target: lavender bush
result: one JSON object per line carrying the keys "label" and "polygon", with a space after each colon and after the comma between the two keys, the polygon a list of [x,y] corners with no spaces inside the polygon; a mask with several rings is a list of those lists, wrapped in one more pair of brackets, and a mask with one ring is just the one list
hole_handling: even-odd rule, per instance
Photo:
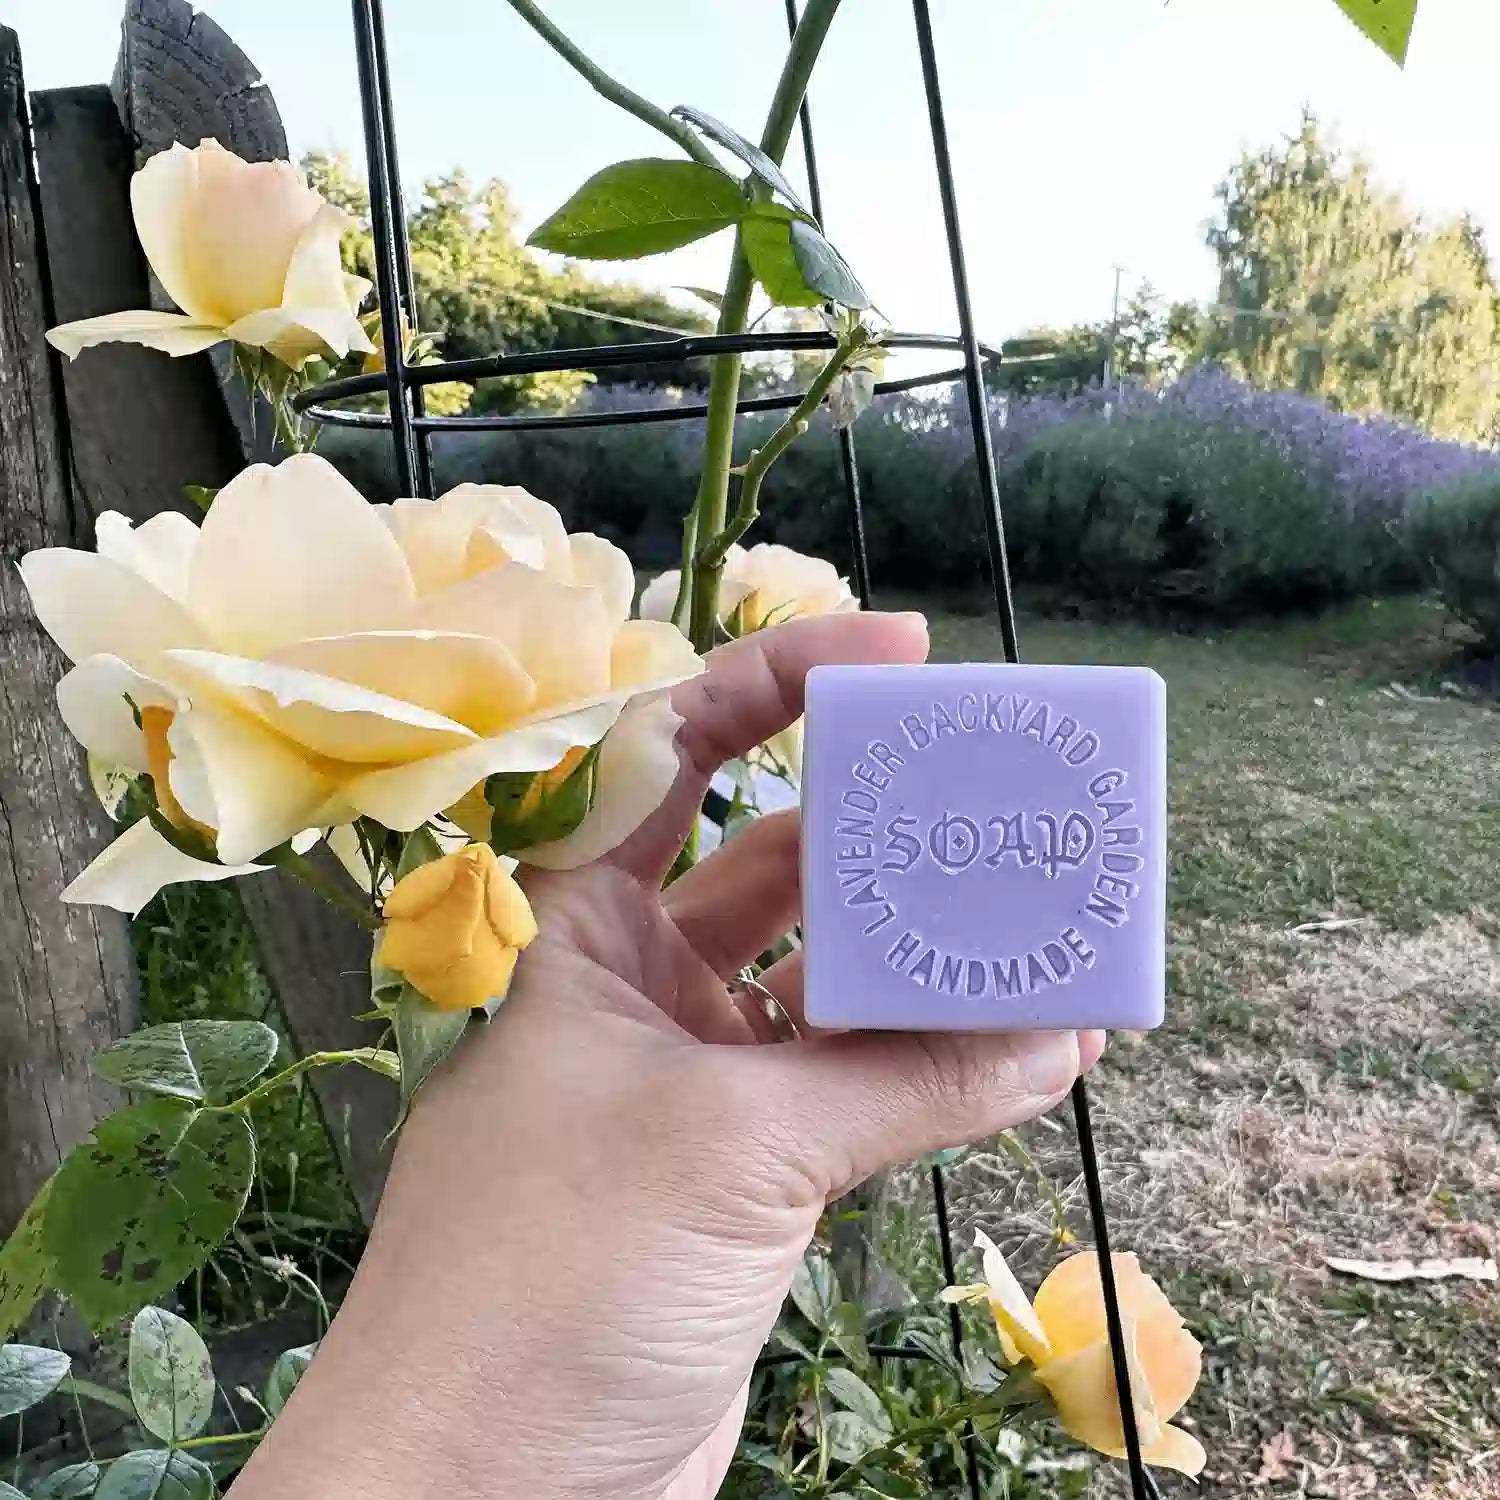
{"label": "lavender bush", "polygon": [[[1258,391],[1206,367],[1159,391],[1143,385],[991,400],[1011,559],[1019,580],[1073,597],[1136,607],[1188,607],[1220,612],[1305,607],[1416,582],[1418,568],[1402,539],[1430,493],[1500,477],[1500,458],[1391,421],[1342,415],[1298,393]],[[627,427],[443,435],[435,453],[441,485],[472,479],[523,484],[565,508],[570,526],[594,528],[629,548],[643,567],[668,564],[696,481],[701,425],[695,421]],[[982,576],[984,545],[965,409],[956,392],[948,398],[894,397],[877,402],[856,427],[873,570],[878,583],[917,588],[963,586]],[[846,519],[834,445],[814,437],[785,456],[768,481],[761,536],[846,560]],[[389,486],[380,446],[343,432],[329,434],[323,450],[374,494]],[[588,393],[582,410],[640,409],[681,400],[668,391],[615,386]],[[742,455],[762,439],[774,416],[742,422]]]}

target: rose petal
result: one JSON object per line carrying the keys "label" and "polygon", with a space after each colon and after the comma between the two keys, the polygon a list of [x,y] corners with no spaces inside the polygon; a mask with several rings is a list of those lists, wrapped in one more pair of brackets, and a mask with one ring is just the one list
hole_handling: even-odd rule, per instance
{"label": "rose petal", "polygon": [[542,771],[556,765],[570,749],[597,743],[619,716],[623,701],[613,697],[532,722],[494,738],[481,740],[466,747],[361,776],[342,788],[351,806],[394,831],[409,831],[448,807],[491,774],[513,771]]}
{"label": "rose petal", "polygon": [[595,592],[562,584],[543,573],[516,563],[489,570],[423,600],[415,622],[420,628],[486,636],[502,641],[537,685],[539,705],[564,704],[611,694],[610,651],[612,632],[602,601]]}
{"label": "rose petal", "polygon": [[193,613],[224,651],[255,656],[295,640],[403,626],[416,595],[408,567],[395,539],[358,493],[329,463],[312,455],[296,455],[275,466],[251,465],[220,491],[202,526],[190,571],[189,602]]}
{"label": "rose petal", "polygon": [[509,560],[540,570],[545,565],[545,549],[542,538],[509,501],[508,487],[464,483],[434,500],[400,499],[380,509],[401,544],[421,595],[433,594]]}
{"label": "rose petal", "polygon": [[226,326],[254,311],[281,306],[289,269],[298,243],[325,204],[308,186],[297,168],[287,161],[247,162],[213,142],[205,142],[194,153],[197,174],[189,191],[178,196],[181,254],[194,307],[180,303],[186,310],[211,309]]}
{"label": "rose petal", "polygon": [[[1149,1379],[1159,1414],[1166,1421],[1187,1401],[1201,1373],[1201,1347],[1186,1329],[1182,1317],[1131,1254],[1115,1254],[1112,1259],[1121,1309],[1136,1325],[1138,1354]],[[1084,1251],[1061,1262],[1045,1279],[1036,1296],[1036,1309],[1058,1356],[1092,1345],[1106,1335],[1107,1326],[1096,1254]]]}
{"label": "rose petal", "polygon": [[210,863],[192,858],[168,843],[144,818],[130,826],[63,891],[62,898],[72,903],[103,905],[134,916],[165,886],[185,882],[218,881],[259,872],[267,867],[250,863],[234,866]]}
{"label": "rose petal", "polygon": [[197,353],[225,340],[228,336],[222,328],[185,315],[153,310],[130,310],[72,322],[47,330],[47,342],[71,360],[84,349],[105,343],[122,342],[146,346],[176,357]]}
{"label": "rose petal", "polygon": [[[1151,1466],[1169,1468],[1194,1478],[1200,1475],[1206,1463],[1207,1455],[1202,1443],[1194,1436],[1180,1428],[1168,1425],[1163,1427],[1160,1437],[1144,1449],[1142,1455],[1144,1461]],[[1126,1456],[1123,1448],[1110,1456],[1121,1458]]]}
{"label": "rose petal", "polygon": [[990,1290],[990,1306],[1003,1339],[1008,1339],[1015,1350],[1038,1366],[1050,1358],[1052,1353],[1048,1333],[1000,1250],[983,1231],[975,1231],[975,1245],[981,1249],[986,1282]]}
{"label": "rose petal", "polygon": [[581,533],[570,536],[572,577],[575,584],[596,590],[602,598],[607,615],[613,624],[628,619],[635,586],[634,570],[626,553],[603,538],[590,533]]}
{"label": "rose petal", "polygon": [[148,770],[144,738],[131,706],[132,700],[137,709],[149,707],[177,708],[177,695],[159,683],[139,673],[118,657],[100,654],[83,660],[60,679],[56,691],[59,713],[72,735],[91,753],[108,763],[140,773]]}
{"label": "rose petal", "polygon": [[285,738],[313,755],[353,765],[401,761],[454,748],[477,738],[472,730],[426,708],[323,675],[272,662],[201,651],[174,651],[166,654],[179,676],[191,685],[232,701]]}
{"label": "rose petal", "polygon": [[196,151],[176,142],[147,161],[131,180],[130,195],[136,232],[153,272],[175,305],[201,322],[223,326],[226,310],[205,299],[195,285],[186,241],[198,180],[199,163],[209,150],[222,150],[216,141],[204,141]]}
{"label": "rose petal", "polygon": [[341,263],[340,243],[343,233],[352,223],[349,214],[325,201],[305,228],[294,250],[287,273],[281,303],[286,310],[313,309],[325,310],[341,315],[345,348],[329,343],[340,356],[352,351],[366,353],[374,352],[374,345],[355,316]]}
{"label": "rose petal", "polygon": [[171,776],[173,793],[189,815],[217,829],[216,850],[225,864],[250,860],[309,828],[331,826],[353,817],[333,778],[291,744],[241,711],[198,700],[190,711],[176,716],[167,737],[174,753]]}
{"label": "rose petal", "polygon": [[616,633],[611,652],[611,685],[614,690],[648,691],[677,683],[700,673],[705,665],[676,625],[653,620],[627,620]]}
{"label": "rose petal", "polygon": [[[1036,1377],[1052,1397],[1061,1425],[1075,1438],[1096,1450],[1115,1455],[1123,1451],[1124,1431],[1110,1347],[1106,1338],[1084,1348],[1037,1366]],[[1151,1388],[1137,1356],[1135,1323],[1127,1317],[1123,1320],[1133,1408],[1143,1449],[1160,1441],[1163,1429],[1154,1405]]]}
{"label": "rose petal", "polygon": [[598,758],[595,800],[582,821],[569,835],[518,853],[522,862],[550,869],[570,869],[596,859],[623,842],[661,805],[677,777],[679,766],[675,740],[681,720],[664,697],[632,700],[605,737]]}
{"label": "rose petal", "polygon": [[270,654],[267,660],[355,685],[428,710],[448,721],[463,725],[481,735],[494,735],[526,715],[535,706],[536,687],[503,644],[488,637],[439,632],[371,632],[345,636],[317,638],[285,646]]}
{"label": "rose petal", "polygon": [[645,589],[641,596],[638,614],[643,619],[662,621],[671,621],[681,578],[681,570],[672,570],[658,575]]}
{"label": "rose petal", "polygon": [[95,524],[95,549],[98,555],[116,562],[136,573],[168,597],[181,602],[186,598],[189,566],[199,538],[199,528],[193,521],[178,512],[164,511],[137,526],[124,515],[110,511],[99,515]]}
{"label": "rose petal", "polygon": [[126,659],[153,677],[163,665],[162,652],[173,647],[209,644],[193,618],[179,605],[129,568],[91,553],[62,548],[34,550],[22,559],[19,567],[40,624],[73,662],[105,653]]}
{"label": "rose petal", "polygon": [[352,350],[366,352],[372,347],[357,319],[341,301],[336,305],[322,307],[303,305],[256,310],[231,323],[224,332],[235,343],[264,349],[291,369],[299,369],[311,358],[342,358]]}

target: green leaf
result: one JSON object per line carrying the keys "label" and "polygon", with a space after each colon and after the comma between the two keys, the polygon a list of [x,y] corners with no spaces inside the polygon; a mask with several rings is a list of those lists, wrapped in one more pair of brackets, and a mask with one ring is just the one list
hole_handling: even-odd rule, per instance
{"label": "green leaf", "polygon": [[316,1342],[286,1350],[276,1360],[267,1376],[263,1396],[263,1405],[273,1417],[280,1413],[311,1361],[317,1347]]}
{"label": "green leaf", "polygon": [[677,106],[671,111],[672,115],[685,121],[742,161],[767,186],[779,193],[799,212],[808,213],[795,190],[778,165],[759,147],[753,144],[730,127],[707,113],[690,106]]}
{"label": "green leaf", "polygon": [[575,194],[531,235],[529,245],[567,255],[597,259],[632,259],[676,249],[738,223],[749,206],[737,181],[726,173],[692,161],[648,158],[618,162],[591,176]]}
{"label": "green leaf", "polygon": [[832,1414],[825,1425],[832,1457],[842,1463],[853,1463],[873,1449],[883,1446],[888,1434],[851,1411],[843,1410]]}
{"label": "green leaf", "polygon": [[209,510],[218,492],[217,489],[196,485],[186,484],[182,486],[182,494],[192,505],[206,514]]}
{"label": "green leaf", "polygon": [[351,1061],[392,1081],[400,1082],[401,1066],[399,1054],[384,1048],[365,1048],[351,1051],[346,1060]]}
{"label": "green leaf", "polygon": [[851,1362],[860,1367],[868,1366],[870,1359],[865,1332],[865,1316],[863,1310],[855,1303],[844,1301],[837,1304],[832,1312],[828,1332],[833,1342]]}
{"label": "green leaf", "polygon": [[69,1371],[71,1361],[68,1355],[55,1349],[19,1344],[0,1345],[0,1418],[12,1416],[32,1406],[49,1394]]}
{"label": "green leaf", "polygon": [[73,1149],[57,1174],[45,1219],[43,1244],[54,1260],[56,1283],[95,1328],[123,1317],[163,1294],[204,1263],[239,1218],[254,1175],[255,1139],[247,1119],[235,1113],[199,1110],[173,1099],[154,1099],[112,1114],[97,1125],[91,1138]]}
{"label": "green leaf", "polygon": [[790,224],[791,249],[807,286],[822,294],[825,299],[855,310],[864,310],[872,305],[871,300],[839,253],[814,226],[802,220],[793,219]]}
{"label": "green leaf", "polygon": [[417,1091],[431,1073],[455,1047],[470,1019],[470,1011],[444,1009],[434,1005],[409,984],[404,984],[393,1012],[392,1021],[401,1067],[401,1103],[396,1129],[404,1121]]}
{"label": "green leaf", "polygon": [[24,1494],[6,1482],[0,1480],[0,1500],[28,1500]]}
{"label": "green leaf", "polygon": [[174,1444],[199,1433],[210,1418],[216,1389],[209,1351],[192,1325],[166,1310],[152,1306],[139,1311],[131,1326],[128,1363],[130,1394],[140,1422],[156,1438]]}
{"label": "green leaf", "polygon": [[0,1249],[0,1342],[8,1338],[29,1315],[48,1284],[52,1273],[51,1257],[45,1251],[42,1240],[43,1222],[54,1179],[47,1179],[8,1239]]}
{"label": "green leaf", "polygon": [[1334,0],[1362,32],[1373,41],[1399,65],[1404,66],[1417,8],[1417,0]]}
{"label": "green leaf", "polygon": [[717,309],[722,307],[723,297],[721,292],[701,287],[689,285],[683,285],[678,288],[691,294]]}
{"label": "green leaf", "polygon": [[120,1040],[94,1059],[94,1068],[99,1074],[130,1089],[194,1101],[229,1095],[266,1072],[278,1049],[278,1036],[269,1026],[257,1021],[188,1020],[151,1027]]}
{"label": "green leaf", "polygon": [[207,1466],[187,1452],[168,1450],[140,1450],[127,1453],[112,1463],[95,1493],[95,1500],[211,1500],[215,1493],[213,1473]]}
{"label": "green leaf", "polygon": [[81,1462],[56,1470],[45,1478],[33,1489],[31,1500],[83,1500],[93,1495],[103,1473],[98,1464],[91,1462]]}
{"label": "green leaf", "polygon": [[398,881],[414,870],[443,857],[444,849],[430,828],[424,824],[413,831],[404,840],[396,868],[395,876]]}
{"label": "green leaf", "polygon": [[751,214],[740,224],[741,243],[753,274],[776,306],[800,307],[820,305],[827,299],[808,285],[792,249],[789,220],[762,214]]}
{"label": "green leaf", "polygon": [[795,1306],[812,1325],[820,1330],[826,1330],[830,1327],[835,1309],[842,1299],[836,1273],[828,1257],[810,1247],[795,1272],[790,1289],[790,1296]]}
{"label": "green leaf", "polygon": [[842,1408],[857,1415],[888,1437],[894,1430],[893,1423],[878,1394],[852,1370],[834,1365],[825,1371],[823,1377],[825,1387]]}

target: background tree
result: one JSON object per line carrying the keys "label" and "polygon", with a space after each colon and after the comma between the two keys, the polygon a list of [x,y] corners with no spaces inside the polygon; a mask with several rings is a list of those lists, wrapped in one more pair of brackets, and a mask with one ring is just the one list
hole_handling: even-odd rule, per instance
{"label": "background tree", "polygon": [[1326,141],[1314,116],[1306,115],[1298,133],[1277,146],[1243,156],[1219,188],[1220,212],[1207,237],[1220,262],[1218,303],[1207,320],[1199,349],[1259,387],[1289,387],[1320,396],[1345,411],[1388,413],[1447,436],[1488,442],[1500,431],[1500,382],[1497,378],[1497,294],[1482,236],[1468,219],[1431,226],[1374,181],[1366,162],[1345,157]]}
{"label": "background tree", "polygon": [[[434,338],[443,358],[452,359],[662,338],[661,328],[703,333],[712,325],[706,315],[680,307],[661,294],[626,282],[597,281],[572,262],[553,272],[525,247],[517,231],[517,215],[507,186],[496,178],[475,185],[460,168],[428,180],[408,222],[419,331]],[[311,152],[301,162],[311,184],[357,220],[344,241],[347,268],[374,279],[368,189],[342,152]],[[489,411],[568,406],[592,380],[579,372],[559,372],[487,382],[470,394],[469,409]],[[601,372],[600,381],[650,379],[646,367],[627,367],[617,372]]]}

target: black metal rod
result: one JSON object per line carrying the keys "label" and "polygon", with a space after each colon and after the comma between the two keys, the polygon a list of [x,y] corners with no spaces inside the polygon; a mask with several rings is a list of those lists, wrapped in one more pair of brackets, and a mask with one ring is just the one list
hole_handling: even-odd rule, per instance
{"label": "black metal rod", "polygon": [[[398,293],[406,319],[415,334],[417,327],[417,311],[411,261],[407,217],[399,165],[393,96],[390,80],[383,8],[383,0],[370,0],[375,81],[380,105],[383,150],[392,205],[391,230],[395,246]],[[414,423],[414,471],[415,493],[424,498],[433,497],[431,442],[427,429]],[[425,415],[425,400],[422,386],[412,386],[409,392],[412,413],[419,419]]]}
{"label": "black metal rod", "polygon": [[397,487],[402,496],[414,494],[416,463],[402,336],[397,252],[392,225],[400,206],[394,202],[386,155],[383,147],[384,127],[375,59],[374,0],[352,0],[355,44],[366,151],[381,333],[385,365],[384,375],[357,377],[364,392],[384,388],[388,396]]}
{"label": "black metal rod", "polygon": [[[632,365],[673,364],[722,354],[835,349],[838,340],[826,331],[785,331],[772,333],[708,334],[661,340],[478,357],[403,368],[406,383],[412,386],[561,370],[594,371]],[[379,392],[387,386],[385,375],[356,375],[328,382],[296,396],[294,405],[299,412],[319,402]],[[963,350],[962,340],[952,335],[897,333],[883,338],[884,347],[895,349]],[[1002,352],[980,344],[982,358],[999,361]]]}
{"label": "black metal rod", "polygon": [[[933,1163],[930,1174],[938,1230],[941,1259],[946,1283],[951,1286],[957,1284],[957,1274],[947,1202],[945,1178],[941,1165]],[[982,1500],[982,1495],[975,1430],[972,1420],[966,1423],[967,1478],[972,1500]],[[958,1304],[949,1302],[948,1307],[951,1343],[956,1357],[963,1364],[963,1326]]]}
{"label": "black metal rod", "polygon": [[[460,429],[479,431],[592,428],[689,420],[705,417],[709,408],[703,403],[646,408],[544,415],[527,414],[421,417],[412,419],[414,428],[425,431]],[[300,408],[310,419],[324,425],[384,430],[390,427],[390,419],[386,413],[353,411],[324,407]],[[963,378],[963,366],[876,384],[876,395],[896,394],[931,385],[955,382]],[[784,395],[754,398],[737,403],[739,413],[788,409],[798,406],[804,393],[796,392]]]}
{"label": "black metal rod", "polygon": [[1130,1378],[1128,1356],[1111,1253],[1110,1241],[1088,1096],[1082,1077],[1073,1085],[1072,1102],[1099,1269],[1110,1345],[1134,1500],[1153,1500],[1155,1486],[1143,1463]]}
{"label": "black metal rod", "polygon": [[[872,603],[871,585],[863,507],[854,435],[851,424],[838,429],[837,441],[848,509],[853,574],[856,594],[862,608],[869,609]],[[805,169],[812,213],[821,227],[824,221],[824,211],[811,116],[810,88],[805,93],[798,113]],[[799,18],[797,0],[784,0],[789,35],[795,36]]]}
{"label": "black metal rod", "polygon": [[1006,661],[1019,662],[1019,651],[988,405],[983,379],[981,348],[976,332],[956,199],[948,137],[942,102],[927,0],[912,0],[952,277],[966,365],[966,384],[995,597]]}

